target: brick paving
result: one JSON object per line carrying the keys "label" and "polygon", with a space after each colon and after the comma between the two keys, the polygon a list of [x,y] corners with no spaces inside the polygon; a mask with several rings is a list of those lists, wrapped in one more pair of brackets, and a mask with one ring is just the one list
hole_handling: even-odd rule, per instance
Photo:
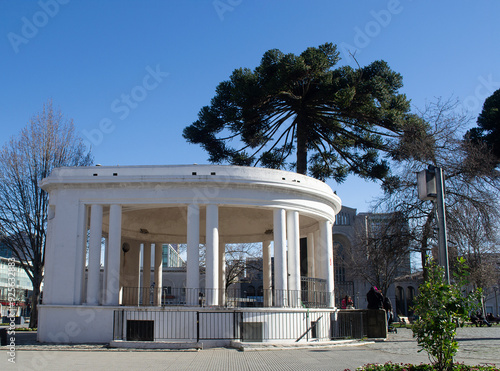
{"label": "brick paving", "polygon": [[[34,334],[24,334],[19,332],[16,347],[16,364],[8,362],[8,347],[0,347],[0,370],[49,370],[53,371],[92,370],[174,370],[211,370],[298,370],[302,371],[315,370],[354,370],[358,367],[368,363],[384,363],[389,361],[397,363],[429,363],[426,352],[418,352],[418,346],[412,336],[411,330],[400,328],[397,334],[390,334],[387,341],[379,342],[368,342],[355,346],[350,345],[333,347],[314,347],[303,349],[292,349],[288,347],[270,350],[256,349],[241,351],[223,348],[205,349],[200,351],[142,350],[109,349],[101,345],[77,345],[73,346],[37,344],[34,340]],[[472,327],[459,329],[457,337],[461,348],[455,360],[468,364],[500,364],[500,326],[478,328]]]}

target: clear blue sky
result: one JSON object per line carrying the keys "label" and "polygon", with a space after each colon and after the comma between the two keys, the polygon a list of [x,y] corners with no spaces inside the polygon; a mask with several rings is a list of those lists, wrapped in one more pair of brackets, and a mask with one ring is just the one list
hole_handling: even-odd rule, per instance
{"label": "clear blue sky", "polygon": [[[15,1],[0,0],[0,51],[2,71],[0,83],[0,145],[20,130],[49,98],[68,117],[73,119],[79,133],[91,143],[96,163],[106,165],[177,164],[206,163],[207,154],[197,146],[186,143],[182,136],[182,129],[196,120],[199,109],[210,102],[218,83],[228,78],[234,68],[245,67],[254,68],[265,51],[274,48],[298,54],[308,47],[331,42],[341,47],[342,64],[353,64],[345,50],[357,50],[356,57],[362,66],[381,58],[404,77],[404,91],[417,108],[436,97],[455,98],[476,117],[487,96],[500,87],[500,21],[500,1],[384,1],[211,0],[201,1],[61,0]],[[329,183],[347,205],[366,212],[370,199],[379,192],[379,184],[350,178],[343,185]]]}

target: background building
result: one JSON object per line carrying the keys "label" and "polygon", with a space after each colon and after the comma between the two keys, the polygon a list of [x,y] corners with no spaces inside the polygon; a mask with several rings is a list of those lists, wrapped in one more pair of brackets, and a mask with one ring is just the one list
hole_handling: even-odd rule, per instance
{"label": "background building", "polygon": [[9,295],[9,290],[12,286],[10,279],[14,278],[15,282],[14,287],[14,305],[16,309],[15,316],[29,316],[29,309],[28,300],[32,291],[32,285],[31,281],[19,262],[14,260],[14,267],[8,264],[13,261],[6,257],[0,256],[0,317],[5,317],[10,306]]}
{"label": "background building", "polygon": [[335,261],[335,268],[336,302],[340,303],[341,298],[347,295],[351,296],[356,308],[363,309],[367,307],[366,294],[375,281],[391,283],[381,288],[384,294],[390,298],[396,313],[402,316],[407,316],[412,314],[410,309],[418,284],[411,275],[411,261],[409,251],[409,241],[405,237],[408,227],[405,221],[398,219],[395,213],[357,213],[356,209],[343,206],[340,212],[336,215],[336,219],[332,229]]}

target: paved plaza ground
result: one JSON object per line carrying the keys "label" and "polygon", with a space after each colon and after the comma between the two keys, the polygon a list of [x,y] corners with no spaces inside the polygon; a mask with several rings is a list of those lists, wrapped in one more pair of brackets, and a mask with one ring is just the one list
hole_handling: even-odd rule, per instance
{"label": "paved plaza ground", "polygon": [[[148,351],[108,349],[107,347],[95,345],[59,346],[37,344],[34,340],[34,334],[18,333],[16,349],[16,364],[9,363],[8,347],[1,347],[0,370],[60,370],[64,371],[81,370],[188,370],[193,371],[232,370],[342,370],[349,369],[354,370],[358,367],[368,363],[402,362],[407,363],[429,363],[426,352],[418,352],[418,348],[410,329],[399,329],[398,334],[390,334],[387,341],[373,342],[363,342],[348,346],[312,347],[304,349],[293,349],[285,347],[270,350],[266,349],[252,348],[241,351],[221,348],[187,351],[160,350]],[[500,367],[500,325],[489,327],[471,327],[459,329],[457,337],[461,346],[456,360],[468,364],[496,364]]]}

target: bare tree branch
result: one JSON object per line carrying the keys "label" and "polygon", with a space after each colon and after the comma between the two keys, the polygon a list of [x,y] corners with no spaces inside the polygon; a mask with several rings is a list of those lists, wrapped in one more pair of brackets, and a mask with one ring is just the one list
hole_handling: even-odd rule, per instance
{"label": "bare tree branch", "polygon": [[37,327],[37,306],[40,296],[40,288],[42,282],[45,257],[46,231],[48,216],[48,194],[39,187],[39,183],[43,178],[47,177],[54,168],[64,166],[86,166],[91,164],[93,160],[82,141],[76,134],[73,122],[64,118],[61,112],[53,109],[52,102],[48,101],[43,107],[43,110],[32,118],[26,127],[22,129],[18,137],[11,138],[0,151],[0,172],[1,176],[0,191],[0,235],[7,246],[12,252],[15,258],[19,261],[33,284],[32,307],[30,327]]}

